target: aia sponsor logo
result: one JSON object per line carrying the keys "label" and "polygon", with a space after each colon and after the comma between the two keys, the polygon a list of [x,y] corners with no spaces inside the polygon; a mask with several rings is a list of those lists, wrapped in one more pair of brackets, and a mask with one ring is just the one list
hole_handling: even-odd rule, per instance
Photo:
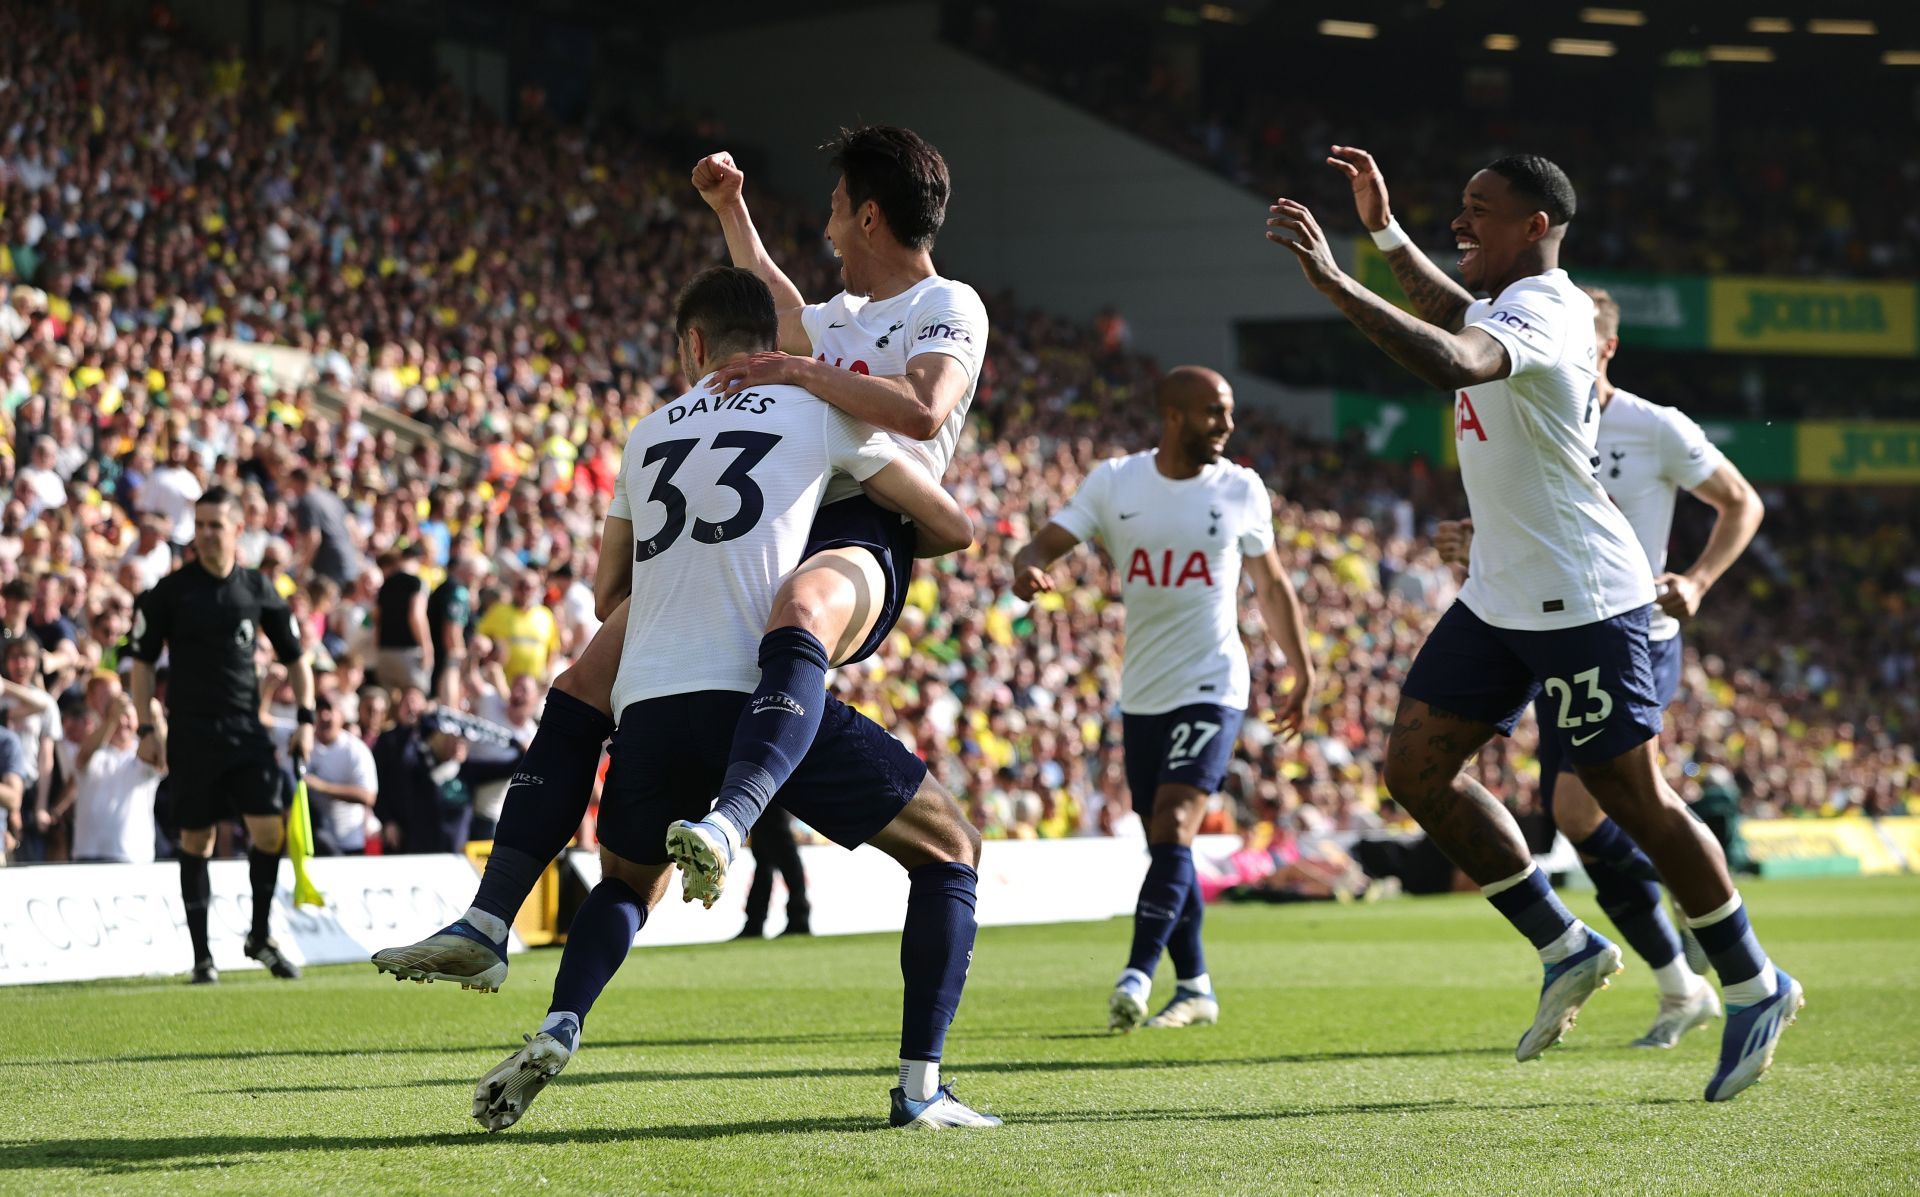
{"label": "aia sponsor logo", "polygon": [[1464,440],[1469,430],[1481,442],[1486,442],[1488,438],[1466,391],[1460,391],[1456,402],[1455,419],[1455,435],[1457,441]]}
{"label": "aia sponsor logo", "polygon": [[1163,550],[1157,563],[1146,549],[1135,549],[1130,558],[1124,583],[1131,584],[1138,580],[1151,587],[1181,588],[1190,582],[1210,587],[1215,584],[1206,555],[1198,551],[1190,552],[1176,574],[1174,570],[1175,551],[1171,549]]}

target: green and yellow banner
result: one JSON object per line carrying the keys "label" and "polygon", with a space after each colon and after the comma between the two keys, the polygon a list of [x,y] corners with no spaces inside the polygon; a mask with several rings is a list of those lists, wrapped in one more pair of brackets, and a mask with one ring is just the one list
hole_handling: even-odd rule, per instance
{"label": "green and yellow banner", "polygon": [[1796,431],[1797,478],[1803,481],[1854,484],[1920,484],[1920,423],[1852,423],[1819,421],[1798,424]]}
{"label": "green and yellow banner", "polygon": [[1708,285],[1708,348],[1716,351],[1841,356],[1913,357],[1920,353],[1920,324],[1916,324],[1916,288],[1913,283],[1813,282],[1733,277],[1712,279]]}
{"label": "green and yellow banner", "polygon": [[[1739,353],[1908,358],[1920,356],[1920,285],[1914,282],[1822,281],[1760,277],[1665,275],[1581,269],[1576,262],[1569,271],[1576,282],[1606,288],[1620,305],[1622,337],[1629,345]],[[1383,255],[1366,237],[1354,241],[1353,276],[1375,293],[1405,309],[1412,310]]]}

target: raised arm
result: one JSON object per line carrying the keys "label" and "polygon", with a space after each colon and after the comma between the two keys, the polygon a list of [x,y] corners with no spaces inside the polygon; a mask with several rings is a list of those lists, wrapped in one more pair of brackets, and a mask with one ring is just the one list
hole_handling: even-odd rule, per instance
{"label": "raised arm", "polygon": [[1048,522],[1031,541],[1016,553],[1013,562],[1015,595],[1025,601],[1032,601],[1038,593],[1055,589],[1048,567],[1080,543],[1080,537],[1056,523]]}
{"label": "raised arm", "polygon": [[[1431,261],[1414,242],[1407,238],[1404,245],[1383,252],[1391,271],[1421,317],[1429,323],[1457,333],[1463,326],[1463,315],[1474,296]],[[1391,214],[1384,176],[1370,154],[1362,148],[1334,145],[1327,162],[1346,177],[1352,189],[1359,219],[1371,234],[1399,228]]]}
{"label": "raised arm", "polygon": [[1477,327],[1455,331],[1415,318],[1363,287],[1338,267],[1324,233],[1308,209],[1292,200],[1281,198],[1271,207],[1266,237],[1295,254],[1308,281],[1328,298],[1347,319],[1392,358],[1431,386],[1448,391],[1508,377],[1513,367],[1505,347]]}
{"label": "raised arm", "polygon": [[1276,550],[1270,548],[1263,555],[1247,558],[1247,566],[1255,584],[1255,597],[1269,636],[1280,646],[1295,676],[1295,685],[1279,702],[1275,715],[1283,734],[1299,734],[1316,684],[1316,670],[1307,649],[1307,633],[1301,604]]}
{"label": "raised arm", "polygon": [[811,354],[811,342],[800,317],[806,302],[795,284],[773,263],[752,221],[743,195],[744,175],[728,152],[722,151],[701,159],[692,170],[692,184],[719,218],[733,265],[749,270],[764,281],[772,292],[779,318],[779,347],[785,352],[803,355]]}

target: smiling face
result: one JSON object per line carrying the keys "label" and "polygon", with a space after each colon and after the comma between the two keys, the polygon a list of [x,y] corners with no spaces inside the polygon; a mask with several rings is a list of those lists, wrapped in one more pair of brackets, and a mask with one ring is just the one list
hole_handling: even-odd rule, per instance
{"label": "smiling face", "polygon": [[1481,170],[1469,180],[1463,198],[1463,208],[1451,227],[1462,255],[1456,263],[1463,283],[1471,292],[1489,291],[1493,280],[1508,279],[1516,275],[1521,257],[1549,231],[1548,216],[1515,192],[1509,180],[1491,170]]}
{"label": "smiling face", "polygon": [[1168,374],[1160,383],[1162,409],[1168,435],[1183,457],[1198,466],[1210,465],[1221,457],[1234,428],[1234,402],[1230,384],[1216,372],[1196,367],[1180,367]]}
{"label": "smiling face", "polygon": [[[830,199],[830,211],[825,234],[840,264],[841,282],[849,294],[859,295],[868,293],[859,285],[866,258],[865,229],[873,217],[855,208],[850,199],[846,180],[843,175],[837,181]],[[870,209],[874,206],[870,201],[860,209]]]}

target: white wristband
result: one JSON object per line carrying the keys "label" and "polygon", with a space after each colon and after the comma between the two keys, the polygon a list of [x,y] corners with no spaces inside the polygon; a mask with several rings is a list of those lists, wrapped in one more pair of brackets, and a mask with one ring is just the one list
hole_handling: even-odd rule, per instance
{"label": "white wristband", "polygon": [[1388,224],[1382,229],[1371,231],[1371,236],[1376,246],[1383,252],[1389,252],[1410,245],[1411,241],[1399,225],[1396,219],[1390,216]]}

